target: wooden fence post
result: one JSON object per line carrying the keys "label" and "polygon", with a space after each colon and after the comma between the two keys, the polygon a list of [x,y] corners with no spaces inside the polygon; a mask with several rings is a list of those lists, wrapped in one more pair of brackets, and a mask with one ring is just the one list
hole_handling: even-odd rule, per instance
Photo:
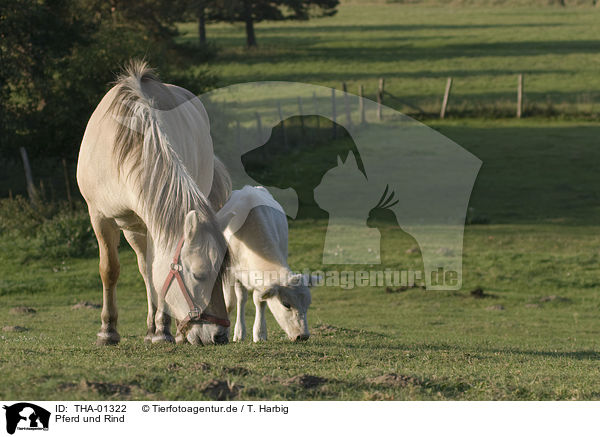
{"label": "wooden fence post", "polygon": [[352,128],[352,121],[351,116],[350,107],[348,99],[347,86],[346,82],[343,82],[342,85],[344,96],[344,102],[346,117],[347,124],[347,128],[350,129]]}
{"label": "wooden fence post", "polygon": [[517,103],[517,115],[516,113],[517,118],[521,118],[523,114],[523,91],[524,87],[523,74],[519,74],[518,77]]}
{"label": "wooden fence post", "polygon": [[257,121],[257,138],[259,145],[262,145],[263,138],[261,117],[259,113],[257,112],[255,112],[255,116]]}
{"label": "wooden fence post", "polygon": [[320,121],[319,108],[318,99],[315,92],[313,92],[313,97],[314,109],[315,113],[317,116],[316,122],[317,132],[320,128]]}
{"label": "wooden fence post", "polygon": [[281,121],[281,125],[283,141],[284,148],[287,149],[288,147],[287,135],[285,127],[285,123],[282,111],[280,102],[278,100],[277,104],[278,110],[278,114]]}
{"label": "wooden fence post", "polygon": [[25,174],[27,190],[30,201],[33,202],[36,200],[36,189],[34,185],[32,173],[30,164],[26,150],[24,147],[20,147],[20,152],[23,162]]}
{"label": "wooden fence post", "polygon": [[378,120],[382,120],[383,116],[382,111],[383,100],[384,94],[384,87],[385,83],[383,78],[379,78],[379,84],[377,96],[378,110]]}
{"label": "wooden fence post", "polygon": [[65,158],[62,158],[63,171],[64,175],[66,189],[68,202],[70,211],[71,210],[73,210],[73,202],[71,193],[71,189],[69,173],[67,163]]}
{"label": "wooden fence post", "polygon": [[332,131],[333,139],[336,139],[337,135],[337,131],[336,127],[337,123],[336,102],[336,91],[333,87],[332,90]]}
{"label": "wooden fence post", "polygon": [[364,92],[363,85],[359,85],[358,91],[359,99],[359,109],[360,115],[361,125],[366,123],[366,118],[364,102]]}
{"label": "wooden fence post", "polygon": [[449,101],[452,83],[452,78],[448,76],[443,100],[441,109],[440,114],[440,118],[444,120],[447,108],[447,106]]}
{"label": "wooden fence post", "polygon": [[303,133],[305,128],[304,124],[304,120],[303,107],[302,100],[300,96],[298,96],[298,107],[300,119],[301,129]]}

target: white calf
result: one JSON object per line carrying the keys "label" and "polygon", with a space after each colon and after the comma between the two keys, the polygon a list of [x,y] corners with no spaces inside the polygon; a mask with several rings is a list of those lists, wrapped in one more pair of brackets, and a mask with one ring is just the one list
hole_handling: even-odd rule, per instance
{"label": "white calf", "polygon": [[252,291],[256,309],[256,313],[253,329],[253,340],[257,342],[267,340],[267,333],[264,306],[268,306],[278,323],[292,341],[308,339],[309,333],[307,319],[307,311],[311,301],[311,296],[307,281],[302,275],[292,273],[287,263],[288,245],[288,229],[286,217],[281,207],[264,188],[247,186],[240,190],[234,191],[229,200],[217,215],[221,222],[225,221],[229,223],[224,232],[232,257],[232,267],[227,281],[224,281],[224,294],[227,310],[229,314],[237,306],[237,314],[233,341],[240,341],[245,338],[246,332],[244,312],[248,291]]}

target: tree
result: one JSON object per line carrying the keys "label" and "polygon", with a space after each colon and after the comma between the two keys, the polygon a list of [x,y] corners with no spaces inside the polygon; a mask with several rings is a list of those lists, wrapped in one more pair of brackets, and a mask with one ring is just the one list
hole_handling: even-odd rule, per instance
{"label": "tree", "polygon": [[208,6],[208,0],[195,0],[193,7],[197,19],[198,25],[198,30],[199,40],[201,44],[205,44],[207,40],[206,39],[206,10]]}
{"label": "tree", "polygon": [[191,53],[189,48],[175,44],[173,37],[176,33],[175,21],[181,18],[180,0],[0,0],[0,156],[15,156],[19,146],[26,146],[31,158],[54,156],[71,157],[75,155],[88,119],[122,65],[131,58],[146,58],[152,66],[156,67],[164,80],[182,85],[195,93],[199,93],[214,85],[214,78],[200,68],[188,69],[191,62],[196,64],[204,62],[202,50]]}
{"label": "tree", "polygon": [[211,21],[240,22],[245,23],[247,48],[257,46],[254,24],[263,21],[296,20],[306,20],[312,17],[321,16],[332,16],[337,12],[336,8],[339,3],[339,0],[206,0],[205,17],[210,17]]}

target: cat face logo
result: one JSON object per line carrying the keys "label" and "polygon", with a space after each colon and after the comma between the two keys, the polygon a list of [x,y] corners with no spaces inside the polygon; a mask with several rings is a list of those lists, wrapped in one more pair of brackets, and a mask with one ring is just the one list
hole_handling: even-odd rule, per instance
{"label": "cat face logo", "polygon": [[51,413],[43,408],[31,403],[18,403],[10,406],[4,406],[6,418],[6,429],[9,435],[14,434],[16,430],[48,430]]}

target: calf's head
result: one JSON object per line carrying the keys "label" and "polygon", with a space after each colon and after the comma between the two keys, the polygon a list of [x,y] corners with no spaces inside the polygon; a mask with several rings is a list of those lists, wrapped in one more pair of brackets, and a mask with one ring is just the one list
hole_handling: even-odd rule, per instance
{"label": "calf's head", "polygon": [[308,339],[310,335],[308,327],[307,316],[308,308],[311,302],[311,293],[305,277],[301,275],[292,275],[285,284],[274,285],[264,292],[259,294],[259,299],[266,301],[269,308],[279,325],[285,332],[290,340],[295,341],[302,341]]}

